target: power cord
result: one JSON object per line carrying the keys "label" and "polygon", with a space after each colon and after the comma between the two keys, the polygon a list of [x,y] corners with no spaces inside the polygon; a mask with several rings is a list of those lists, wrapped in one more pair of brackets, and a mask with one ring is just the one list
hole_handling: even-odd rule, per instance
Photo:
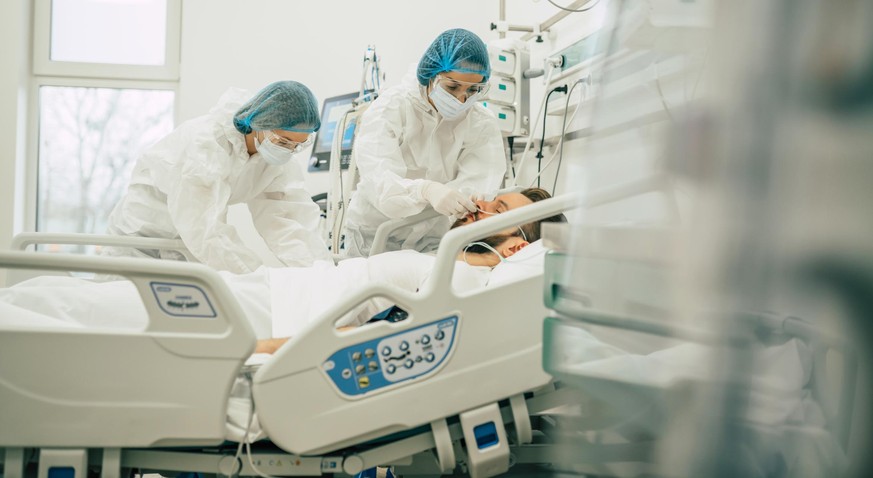
{"label": "power cord", "polygon": [[[570,89],[568,95],[563,116],[562,127],[562,132],[558,144],[553,153],[540,172],[532,179],[527,187],[532,187],[534,183],[538,180],[543,172],[550,167],[556,158],[560,155],[562,160],[563,147],[566,139],[566,125],[572,124],[577,114],[583,105],[587,96],[587,86],[590,86],[591,78],[587,76],[576,81]],[[567,113],[569,110],[569,99],[578,84],[586,84],[585,93],[577,103],[572,115],[567,120]],[[556,182],[553,185],[553,196],[556,188]],[[560,166],[556,172],[556,180],[559,174]]]}
{"label": "power cord", "polygon": [[510,136],[507,138],[509,150],[508,158],[513,181],[515,180],[515,175],[516,175],[513,161],[513,157],[514,137]]}
{"label": "power cord", "polygon": [[546,123],[548,116],[549,99],[553,93],[558,92],[566,93],[568,89],[567,85],[562,85],[552,89],[547,95],[544,108],[543,121],[541,140],[538,151],[536,155],[537,161],[537,187],[540,188],[540,174],[542,170],[542,162],[544,146]]}
{"label": "power cord", "polygon": [[569,109],[569,105],[571,96],[576,87],[581,84],[586,84],[585,94],[579,99],[579,104],[575,110],[572,118],[575,118],[575,115],[579,108],[585,100],[587,95],[587,86],[590,86],[591,78],[592,77],[588,76],[587,77],[578,79],[571,87],[567,95],[562,123],[560,151],[557,167],[556,168],[552,191],[552,196],[556,196],[556,189],[563,158],[563,153],[567,122],[567,113]]}
{"label": "power cord", "polygon": [[[536,133],[536,128],[539,124],[540,116],[543,112],[544,106],[546,99],[544,94],[538,107],[536,119],[531,124],[531,130],[526,139],[525,146],[518,164],[517,170],[519,174],[523,173],[527,158]],[[554,62],[547,58],[546,63],[552,67],[549,69],[545,79],[544,84],[548,85],[552,76],[556,70],[556,68],[561,66],[558,62],[558,58],[554,58]],[[518,186],[518,176],[516,175],[513,179],[512,186]],[[561,63],[563,63],[563,57],[560,57]]]}

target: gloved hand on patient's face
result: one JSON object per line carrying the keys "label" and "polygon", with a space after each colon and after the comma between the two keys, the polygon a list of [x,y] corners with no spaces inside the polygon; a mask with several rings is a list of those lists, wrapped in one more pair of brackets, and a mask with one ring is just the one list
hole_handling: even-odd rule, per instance
{"label": "gloved hand on patient's face", "polygon": [[478,209],[475,204],[468,196],[438,182],[428,181],[421,187],[421,194],[424,199],[430,203],[437,212],[444,215],[453,217],[462,216],[470,212],[474,212]]}

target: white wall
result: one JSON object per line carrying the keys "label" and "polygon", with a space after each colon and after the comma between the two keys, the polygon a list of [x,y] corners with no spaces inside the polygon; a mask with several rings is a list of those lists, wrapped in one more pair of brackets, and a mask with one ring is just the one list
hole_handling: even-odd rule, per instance
{"label": "white wall", "polygon": [[[330,2],[274,0],[184,0],[183,5],[180,81],[177,118],[180,122],[207,112],[227,87],[234,86],[256,90],[275,80],[294,79],[308,85],[319,99],[358,90],[363,54],[368,45],[376,45],[388,86],[397,83],[437,34],[448,28],[466,28],[480,35],[486,42],[498,38],[498,34],[488,28],[491,22],[498,20],[499,1],[444,0],[440,2],[397,0],[334,0]],[[0,246],[7,244],[13,233],[20,231],[23,190],[20,180],[23,168],[27,98],[26,90],[30,80],[31,4],[28,0],[0,1],[0,47],[5,66],[0,72],[0,191],[4,206],[0,212]],[[533,67],[540,66],[542,58],[593,28],[593,14],[572,14],[553,28],[556,34],[539,44],[530,41]],[[539,23],[559,11],[545,1],[523,0],[506,0],[507,21],[518,24]],[[309,174],[307,188],[313,194],[326,191],[328,186],[327,172]],[[540,79],[532,81],[532,99],[537,99],[545,87]],[[246,223],[246,215],[233,211],[234,222]],[[308,153],[298,159],[308,161]]]}
{"label": "white wall", "polygon": [[[659,146],[663,141],[668,124],[663,122],[636,127],[627,127],[621,133],[591,141],[583,138],[567,141],[564,146],[564,158],[557,184],[557,193],[599,190],[645,177],[655,171],[658,159],[663,159]],[[532,68],[542,68],[544,59],[557,53],[581,39],[597,31],[608,21],[610,2],[602,0],[589,11],[569,14],[552,27],[542,43],[529,42]],[[664,195],[651,193],[585,212],[583,220],[601,223],[662,221],[674,211]],[[639,72],[634,95],[626,95],[628,99],[619,111],[597,110],[597,99],[582,108],[577,116],[567,127],[568,132],[591,126],[593,119],[592,113],[598,115],[597,124],[602,124],[603,117],[616,116],[626,120],[645,108],[663,109],[651,69]],[[540,24],[561,11],[546,1],[507,0],[506,19],[511,24]],[[571,85],[577,79],[592,73],[597,78],[598,68],[569,73],[563,77],[557,75],[547,87],[543,77],[531,80],[531,121],[535,118],[542,97],[550,88],[564,84]],[[519,185],[528,186],[536,175],[537,162],[532,151],[519,174]],[[546,130],[546,139],[560,137],[561,117],[549,115]],[[554,183],[557,160],[541,174],[542,186],[551,192]],[[676,105],[681,103],[675,96],[686,85],[675,81],[671,84],[664,80],[663,86],[667,96],[673,95]],[[565,105],[566,96],[554,94],[550,103],[550,112]],[[581,84],[571,98],[570,113],[581,94]],[[594,87],[589,95],[589,100],[600,90]],[[547,159],[551,156],[551,149],[547,147],[544,154]],[[537,132],[535,142],[539,142],[541,132]],[[566,6],[572,2],[557,2]],[[509,33],[515,38],[521,35]],[[522,153],[516,152],[516,160]]]}
{"label": "white wall", "polygon": [[[233,86],[255,91],[276,80],[295,80],[307,85],[321,102],[324,98],[356,91],[360,88],[363,56],[368,45],[375,45],[386,80],[384,86],[396,85],[437,35],[448,28],[465,28],[476,33],[486,42],[498,37],[488,26],[499,17],[498,1],[442,0],[438,2],[399,0],[372,0],[364,2],[353,0],[314,1],[256,0],[241,2],[237,0],[184,0],[182,27],[181,75],[178,122],[206,113],[226,88]],[[228,221],[236,227],[244,241],[269,264],[279,265],[254,229],[247,209],[238,205],[231,208]],[[329,189],[328,172],[316,172],[307,174],[306,188],[312,195],[325,192]],[[296,157],[305,164],[310,157],[307,150]]]}
{"label": "white wall", "polygon": [[[439,33],[450,28],[467,28],[487,41],[498,36],[489,30],[489,24],[498,18],[498,1],[442,0],[438,2],[397,0],[372,0],[364,2],[356,0],[311,1],[257,0],[242,2],[235,0],[185,0],[183,9],[180,102],[180,121],[205,113],[228,86],[236,86],[256,90],[274,81],[287,79],[299,81],[307,85],[319,99],[359,90],[363,56],[368,45],[373,44],[382,58],[381,66],[387,75],[387,85],[397,84],[410,65],[417,62],[424,50]],[[327,172],[318,172],[310,175],[306,188],[313,194],[328,191]],[[300,159],[308,160],[308,152]]]}
{"label": "white wall", "polygon": [[[7,0],[0,3],[0,56],[3,66],[0,70],[0,248],[7,248],[14,233],[20,230],[23,211],[23,179],[25,158],[27,91],[30,67],[30,27],[31,3],[27,0]],[[0,271],[0,283],[3,283],[4,271]]]}

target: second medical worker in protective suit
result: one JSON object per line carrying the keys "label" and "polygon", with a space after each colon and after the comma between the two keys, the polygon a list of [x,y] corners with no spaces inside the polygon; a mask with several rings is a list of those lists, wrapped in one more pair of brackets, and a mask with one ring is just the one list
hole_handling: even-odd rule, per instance
{"label": "second medical worker in protective suit", "polygon": [[445,216],[398,231],[389,239],[387,250],[410,249],[426,252],[435,249],[440,239],[449,229],[452,217],[459,217],[476,209],[470,194],[492,191],[500,187],[505,171],[506,163],[501,134],[496,119],[479,103],[487,89],[490,67],[486,45],[474,33],[461,29],[451,29],[440,34],[420,59],[416,71],[410,73],[401,84],[384,92],[363,115],[353,151],[361,179],[351,199],[345,226],[345,242],[348,256],[368,256],[377,227],[387,220],[415,215],[429,205]]}
{"label": "second medical worker in protective suit", "polygon": [[[305,190],[302,164],[292,160],[292,155],[310,144],[311,134],[320,128],[317,100],[307,87],[295,81],[281,81],[269,85],[253,96],[237,88],[226,92],[209,114],[187,121],[142,154],[135,166],[127,193],[115,207],[109,218],[109,233],[121,235],[160,238],[181,238],[190,251],[199,261],[216,269],[239,273],[251,272],[262,265],[262,260],[242,242],[235,228],[227,223],[228,205],[246,203],[251,213],[255,227],[276,257],[288,266],[306,266],[318,259],[330,259],[326,245],[317,233],[320,210]],[[133,251],[116,248],[103,248],[106,255],[130,255],[180,259],[181,255],[155,251]]]}

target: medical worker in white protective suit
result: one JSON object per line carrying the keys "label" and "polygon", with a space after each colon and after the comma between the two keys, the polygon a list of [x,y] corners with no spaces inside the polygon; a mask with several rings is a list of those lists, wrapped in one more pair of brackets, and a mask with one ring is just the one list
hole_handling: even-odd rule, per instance
{"label": "medical worker in white protective suit", "polygon": [[490,68],[487,47],[474,33],[462,29],[451,29],[440,34],[420,59],[416,71],[409,74],[401,84],[382,93],[364,114],[354,144],[353,155],[360,173],[360,181],[350,203],[345,225],[345,243],[348,256],[368,256],[377,227],[385,221],[415,215],[430,206],[444,216],[396,232],[388,239],[387,250],[410,249],[426,252],[435,249],[455,218],[476,210],[470,194],[494,191],[500,187],[505,172],[506,162],[501,135],[496,119],[479,102],[487,91]]}
{"label": "medical worker in white protective suit", "polygon": [[[311,143],[311,135],[321,127],[317,103],[311,91],[305,85],[292,81],[281,81],[269,85],[254,96],[242,90],[232,89],[226,92],[209,114],[185,122],[169,135],[147,150],[137,161],[127,193],[110,214],[108,231],[113,234],[157,238],[181,238],[197,260],[216,269],[239,273],[251,272],[262,265],[262,260],[242,242],[235,228],[227,223],[228,205],[246,203],[251,213],[256,229],[279,260],[288,266],[306,266],[319,259],[330,259],[326,245],[317,233],[320,211],[304,188],[304,171],[300,161],[292,161],[292,156]],[[178,253],[114,248],[104,248],[106,255],[130,255],[182,259]]]}

